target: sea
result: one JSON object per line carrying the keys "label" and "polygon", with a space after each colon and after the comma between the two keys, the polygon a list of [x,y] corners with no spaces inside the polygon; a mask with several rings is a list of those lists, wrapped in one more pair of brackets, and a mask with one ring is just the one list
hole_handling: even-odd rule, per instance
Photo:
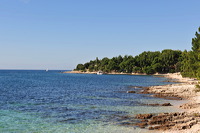
{"label": "sea", "polygon": [[[137,114],[142,113],[176,112],[180,110],[174,106],[163,107],[159,106],[147,106],[144,104],[163,103],[167,103],[169,102],[174,105],[180,104],[181,101],[168,100],[159,98],[152,97],[151,94],[145,94],[127,93],[127,91],[135,90],[136,92],[141,90],[138,86],[146,87],[149,86],[169,84],[169,82],[162,82],[167,80],[163,77],[131,75],[107,75],[85,74],[79,74],[61,73],[64,71],[58,70],[50,70],[46,72],[45,70],[0,70],[0,132],[3,133],[134,133],[145,132],[150,133],[151,131],[139,128],[133,124],[130,124],[138,121],[133,117]],[[124,119],[127,115],[131,118]]]}

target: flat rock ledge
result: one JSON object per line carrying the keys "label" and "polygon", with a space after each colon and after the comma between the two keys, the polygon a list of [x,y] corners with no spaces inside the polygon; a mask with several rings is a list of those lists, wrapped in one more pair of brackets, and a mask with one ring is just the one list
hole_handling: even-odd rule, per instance
{"label": "flat rock ledge", "polygon": [[170,103],[166,103],[160,104],[155,103],[157,104],[145,104],[143,105],[152,106],[174,106]]}
{"label": "flat rock ledge", "polygon": [[[176,94],[172,92],[167,92],[166,94],[165,90],[163,90],[159,92],[157,92],[152,89],[153,87],[148,87],[150,88],[145,87],[147,88],[142,88],[142,90],[138,93],[141,94],[153,94],[150,96],[154,97],[166,99],[171,100],[183,100],[183,98]],[[155,87],[157,86],[153,86]]]}
{"label": "flat rock ledge", "polygon": [[184,112],[182,113],[163,113],[155,115],[153,114],[139,114],[134,117],[139,120],[139,122],[135,124],[137,126],[141,128],[146,128],[150,130],[164,130],[175,129],[177,130],[190,129],[190,128],[198,123],[200,123],[200,113],[197,113],[193,112],[189,113]]}

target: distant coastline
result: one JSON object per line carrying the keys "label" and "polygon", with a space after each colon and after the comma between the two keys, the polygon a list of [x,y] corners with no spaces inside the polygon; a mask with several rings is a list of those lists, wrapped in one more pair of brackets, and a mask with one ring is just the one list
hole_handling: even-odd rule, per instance
{"label": "distant coastline", "polygon": [[[102,74],[115,75],[147,75],[149,74],[141,73],[130,73],[116,72],[106,72]],[[81,74],[97,74],[98,71],[88,72],[90,71],[83,72],[85,71],[79,71],[74,70],[70,71],[66,71],[61,73],[68,73]],[[161,74],[157,74],[159,73],[155,74],[152,75],[163,75]]]}

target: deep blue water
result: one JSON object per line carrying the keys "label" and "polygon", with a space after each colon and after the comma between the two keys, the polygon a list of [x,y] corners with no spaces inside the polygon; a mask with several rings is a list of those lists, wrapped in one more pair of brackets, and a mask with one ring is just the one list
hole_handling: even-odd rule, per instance
{"label": "deep blue water", "polygon": [[[162,82],[166,78],[159,78],[151,76],[116,75],[106,75],[84,74],[64,74],[59,71],[51,71],[45,72],[45,71],[11,70],[0,70],[0,115],[1,119],[0,124],[0,131],[5,132],[46,132],[80,132],[87,131],[88,125],[94,125],[91,127],[100,128],[94,126],[96,122],[100,127],[106,124],[111,126],[117,123],[112,116],[127,115],[157,110],[157,112],[164,111],[158,107],[152,109],[142,105],[146,103],[165,102],[167,100],[157,99],[143,94],[135,94],[125,93],[129,90],[134,90],[129,86],[148,86],[166,84],[166,82]],[[80,125],[77,127],[72,127],[75,125]],[[13,122],[15,126],[13,128]]]}

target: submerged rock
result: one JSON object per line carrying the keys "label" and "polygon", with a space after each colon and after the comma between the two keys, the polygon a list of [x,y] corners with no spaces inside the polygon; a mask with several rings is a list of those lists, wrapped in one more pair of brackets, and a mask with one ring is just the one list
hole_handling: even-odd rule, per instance
{"label": "submerged rock", "polygon": [[136,123],[136,126],[139,126],[140,128],[144,128],[149,125],[145,122],[141,123]]}
{"label": "submerged rock", "polygon": [[136,91],[127,91],[127,93],[136,93]]}
{"label": "submerged rock", "polygon": [[161,106],[173,106],[169,103],[163,103],[165,104],[161,104]]}
{"label": "submerged rock", "polygon": [[155,103],[157,104],[145,104],[143,105],[152,106],[172,106],[172,104],[170,103],[165,103],[161,104]]}
{"label": "submerged rock", "polygon": [[147,104],[145,105],[152,106],[160,106],[160,104]]}
{"label": "submerged rock", "polygon": [[135,116],[137,117],[135,118],[140,119],[149,119],[154,115],[150,114],[139,114]]}

